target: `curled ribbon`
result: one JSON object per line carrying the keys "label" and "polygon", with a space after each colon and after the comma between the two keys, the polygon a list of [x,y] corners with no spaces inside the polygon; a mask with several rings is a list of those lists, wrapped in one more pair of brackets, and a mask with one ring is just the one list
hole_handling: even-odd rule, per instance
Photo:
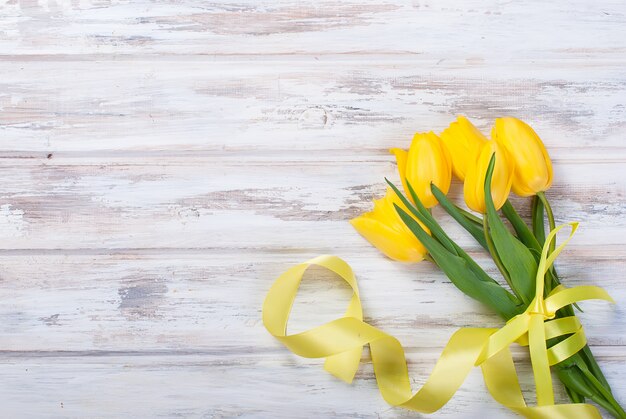
{"label": "curled ribbon", "polygon": [[[396,338],[363,321],[362,310],[356,279],[350,266],[337,256],[323,255],[293,267],[278,277],[268,293],[263,306],[263,322],[268,331],[295,354],[309,358],[325,358],[325,370],[350,384],[357,371],[364,345],[369,344],[371,356],[378,387],[383,397],[389,404],[425,413],[435,412],[450,400],[474,366],[480,366],[488,390],[497,402],[528,418],[537,419],[572,418],[601,418],[597,408],[588,404],[555,404],[549,367],[570,357],[584,347],[586,340],[581,324],[575,316],[554,319],[557,310],[575,302],[590,299],[599,299],[615,302],[601,287],[581,286],[572,288],[556,287],[548,297],[544,299],[544,275],[578,228],[578,223],[570,223],[571,233],[567,240],[549,254],[549,244],[564,226],[560,226],[551,231],[543,248],[536,279],[536,295],[526,311],[512,318],[501,329],[487,328],[461,328],[451,336],[426,383],[414,395],[411,389],[404,350]],[[298,334],[287,335],[288,318],[304,272],[312,265],[321,266],[335,273],[352,288],[353,293],[344,317],[338,319]],[[522,394],[509,346],[514,342],[529,346],[537,396],[537,406],[528,407]],[[568,337],[550,348],[546,347],[546,339],[568,335]]]}

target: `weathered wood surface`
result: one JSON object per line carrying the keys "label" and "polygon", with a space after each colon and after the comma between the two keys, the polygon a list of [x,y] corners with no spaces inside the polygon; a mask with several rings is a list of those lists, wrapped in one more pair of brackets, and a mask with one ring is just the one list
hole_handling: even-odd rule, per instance
{"label": "weathered wood surface", "polygon": [[[624,276],[626,249],[626,5],[623,1],[527,2],[474,1],[458,2],[232,2],[152,1],[14,0],[0,4],[0,338],[0,417],[413,417],[417,415],[387,406],[377,392],[370,364],[365,361],[352,387],[325,374],[320,361],[295,358],[266,333],[259,318],[262,300],[273,279],[289,266],[321,253],[336,253],[352,264],[359,277],[367,319],[398,337],[406,347],[414,386],[422,384],[448,337],[458,326],[499,325],[498,319],[460,293],[431,265],[403,266],[384,259],[351,229],[347,220],[370,207],[370,200],[384,191],[383,176],[397,177],[388,147],[407,145],[414,130],[442,130],[457,113],[466,114],[487,132],[494,117],[511,114],[531,121],[547,144],[555,162],[555,185],[549,193],[559,221],[583,220],[582,229],[558,263],[567,285],[589,283],[603,286],[619,301],[616,307],[590,301],[582,315],[589,340],[621,401],[626,402],[626,280]],[[340,315],[347,292],[327,277],[316,283],[306,282],[294,312],[294,328],[300,330]],[[514,417],[488,398],[477,370],[448,406],[434,417]],[[494,273],[483,254],[460,230],[451,233]],[[517,352],[525,388],[530,389],[530,373],[522,350]]]}

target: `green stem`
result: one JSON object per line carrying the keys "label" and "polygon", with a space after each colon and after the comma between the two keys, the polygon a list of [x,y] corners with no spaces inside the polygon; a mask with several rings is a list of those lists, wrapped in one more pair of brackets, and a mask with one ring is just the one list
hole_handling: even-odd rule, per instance
{"label": "green stem", "polygon": [[585,367],[579,365],[579,369],[581,370],[585,377],[602,396],[613,408],[620,418],[626,418],[626,413],[614,398],[611,392],[605,388],[601,382],[594,375],[594,374]]}
{"label": "green stem", "polygon": [[544,213],[544,208],[542,203],[540,199],[535,195],[532,199],[532,204],[531,211],[533,232],[538,242],[542,245],[545,241],[546,237],[545,236]]}
{"label": "green stem", "polygon": [[[549,231],[554,230],[556,226],[554,217],[552,209],[544,193],[545,192],[538,192],[537,195],[543,204],[545,208],[549,224]],[[553,252],[556,246],[556,240],[553,240],[550,244],[550,248],[549,250],[551,254]]]}
{"label": "green stem", "polygon": [[[541,214],[542,220],[542,230],[543,228],[543,210],[544,208],[547,215],[549,225],[549,232],[555,229],[556,226],[553,212],[548,200],[544,193],[545,192],[538,192],[536,196],[538,200],[537,204],[538,206],[540,201],[542,208]],[[554,266],[551,266],[549,270],[549,276],[552,281],[546,281],[546,291],[547,293],[551,292],[552,288],[558,286],[560,283],[557,276]],[[556,240],[552,240],[550,244],[549,249],[549,253],[553,252],[556,246]],[[576,305],[577,309],[579,307]]]}
{"label": "green stem", "polygon": [[615,410],[613,406],[592,388],[590,386],[588,380],[586,380],[580,369],[573,365],[566,367],[558,368],[557,371],[559,378],[569,389],[574,391],[583,396],[592,400],[607,410],[613,416],[619,419],[621,419],[619,412]]}
{"label": "green stem", "polygon": [[[540,234],[545,235],[543,223],[543,209],[546,212],[549,224],[549,232],[555,229],[555,220],[553,212],[548,200],[544,193],[545,192],[538,192],[533,201],[533,218],[536,214],[537,220],[533,219],[533,225],[536,222],[541,230]],[[551,266],[548,273],[550,281],[546,281],[546,292],[549,293],[552,289],[560,284],[560,282],[554,266]],[[550,243],[549,252],[553,252],[556,246],[556,240],[554,240]],[[582,311],[578,305],[575,302],[574,305],[578,310]],[[537,238],[543,246],[543,243],[539,237]],[[535,228],[535,234],[538,233],[537,228]],[[535,214],[535,210],[539,210],[539,212]]]}
{"label": "green stem", "polygon": [[568,396],[573,403],[584,403],[584,397],[569,387],[565,385],[564,386],[565,390]]}
{"label": "green stem", "polygon": [[[579,352],[585,363],[589,369],[605,388],[610,392],[612,392],[611,388],[608,382],[604,376],[591,351],[588,345],[585,345],[581,351]],[[571,306],[566,306],[570,309],[572,317],[574,315],[574,311]]]}
{"label": "green stem", "polygon": [[[570,359],[575,363],[585,379],[593,388],[592,394],[587,396],[606,409],[617,418],[626,418],[626,414],[622,408],[612,395],[610,387],[589,348],[586,346],[582,350]],[[550,231],[555,228],[555,221],[553,212],[548,200],[543,192],[539,192],[533,201],[532,213],[533,215],[533,228],[536,238],[541,242],[545,234],[543,222],[543,214],[544,208],[548,219]],[[555,269],[552,266],[548,273],[549,281],[545,282],[548,290],[551,281],[556,287],[560,282]],[[572,306],[567,306],[557,312],[557,317],[574,316],[574,311]],[[550,253],[554,250],[556,242],[552,241],[550,248]],[[571,390],[580,392],[582,388],[569,388]]]}

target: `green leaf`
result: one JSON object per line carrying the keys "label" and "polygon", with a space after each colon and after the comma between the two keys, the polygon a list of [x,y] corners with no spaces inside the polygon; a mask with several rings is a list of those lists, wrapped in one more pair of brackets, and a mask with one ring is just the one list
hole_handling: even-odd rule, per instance
{"label": "green leaf", "polygon": [[390,186],[405,206],[410,210],[412,214],[430,230],[432,235],[437,238],[446,249],[454,254],[457,254],[454,246],[451,240],[439,225],[432,215],[423,205],[407,180],[407,186],[414,199],[415,206],[405,197],[395,185],[388,180],[385,179]]}
{"label": "green leaf", "polygon": [[[415,202],[415,206],[407,199],[393,183],[386,179],[388,184],[411,213],[430,230],[431,234],[426,233],[420,225],[402,209],[398,213],[403,219],[403,220],[429,252],[434,259],[431,249],[436,252],[437,250],[437,245],[451,256],[458,256],[465,262],[464,269],[471,271],[474,280],[487,283],[500,288],[508,294],[509,303],[514,307],[520,306],[520,302],[511,294],[499,285],[495,280],[485,273],[483,269],[452,240],[447,235],[432,215],[423,205],[407,179],[407,186]],[[411,227],[415,225],[420,226],[419,230]],[[407,215],[410,219],[410,221],[406,219]],[[441,262],[441,251],[439,261]]]}
{"label": "green leaf", "polygon": [[535,290],[535,284],[537,269],[537,262],[531,251],[510,232],[499,217],[496,212],[491,194],[491,182],[495,165],[495,153],[491,159],[484,184],[485,202],[487,210],[485,217],[487,217],[489,228],[489,233],[497,253],[494,257],[499,257],[504,267],[507,271],[511,282],[510,284],[516,294],[527,304],[534,298]]}
{"label": "green leaf", "polygon": [[483,269],[448,236],[428,210],[423,205],[407,179],[406,182],[408,188],[416,204],[415,208],[411,203],[400,191],[396,186],[386,179],[387,182],[404,204],[430,231],[432,236],[448,251],[452,254],[460,257],[466,261],[469,267],[480,281],[491,282],[499,285],[495,280],[485,273]]}
{"label": "green leaf", "polygon": [[458,288],[467,295],[481,302],[491,308],[504,318],[508,320],[520,312],[516,298],[495,282],[479,280],[465,259],[450,252],[440,243],[423,230],[419,223],[401,208],[394,204],[396,210],[404,222],[426,248],[435,262],[452,282]]}
{"label": "green leaf", "polygon": [[478,226],[478,227],[482,227],[482,217],[479,217],[472,213],[468,211],[463,209],[457,205],[455,203],[455,208],[471,222]]}
{"label": "green leaf", "polygon": [[[500,286],[497,281],[492,278],[461,248],[458,245],[454,244],[456,248],[458,256],[462,258],[467,262],[469,269],[471,269],[478,279],[485,282],[491,282]],[[519,304],[519,300],[517,300],[515,304]]]}
{"label": "green leaf", "polygon": [[451,216],[464,228],[471,234],[482,247],[486,249],[487,245],[485,239],[482,228],[471,221],[463,214],[459,210],[452,202],[450,202],[446,196],[435,184],[431,183],[431,189],[433,194],[439,202],[444,210]]}

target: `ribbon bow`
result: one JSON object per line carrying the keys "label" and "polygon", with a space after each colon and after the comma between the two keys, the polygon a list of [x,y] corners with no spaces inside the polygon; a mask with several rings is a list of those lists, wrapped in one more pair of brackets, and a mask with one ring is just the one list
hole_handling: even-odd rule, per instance
{"label": "ribbon bow", "polygon": [[[425,413],[431,413],[439,409],[449,401],[474,366],[481,367],[486,386],[496,401],[528,418],[537,419],[570,418],[602,418],[596,408],[588,404],[568,404],[554,405],[554,397],[549,367],[570,357],[584,347],[586,340],[581,324],[575,316],[554,319],[557,310],[575,302],[590,299],[601,299],[614,302],[604,289],[593,286],[581,286],[572,288],[558,287],[544,300],[544,275],[578,228],[578,223],[570,223],[571,232],[567,240],[549,254],[549,245],[564,225],[550,232],[542,251],[536,279],[536,294],[526,311],[512,318],[501,329],[487,328],[461,328],[452,335],[425,384],[414,395],[411,389],[404,350],[396,338],[363,321],[362,310],[356,279],[350,266],[337,256],[324,255],[295,266],[278,277],[268,293],[263,306],[263,322],[268,331],[294,353],[307,358],[326,358],[325,370],[350,384],[357,371],[364,345],[369,344],[371,356],[378,387],[383,397],[389,404]],[[290,311],[304,273],[310,265],[322,266],[335,273],[352,288],[353,294],[344,316],[330,322],[298,334],[288,335],[286,330]],[[523,397],[509,347],[514,342],[529,346],[537,396],[537,406],[528,407]],[[564,335],[570,336],[548,349],[545,340]]]}

